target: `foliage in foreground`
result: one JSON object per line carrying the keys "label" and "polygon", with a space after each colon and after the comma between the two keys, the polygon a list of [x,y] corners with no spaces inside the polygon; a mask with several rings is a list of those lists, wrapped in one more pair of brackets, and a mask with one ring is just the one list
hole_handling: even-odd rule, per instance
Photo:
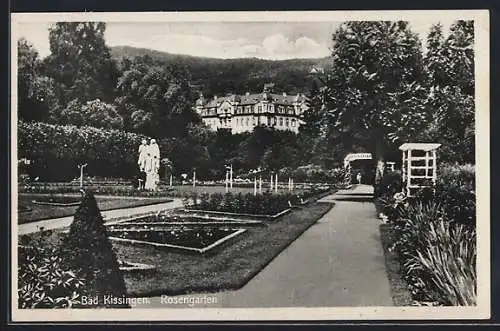
{"label": "foliage in foreground", "polygon": [[[390,189],[391,185],[386,186],[387,190],[382,192],[378,201],[389,220],[393,241],[393,247],[399,255],[403,277],[407,282],[415,300],[436,302],[443,305],[475,305],[477,280],[476,271],[476,262],[477,250],[476,243],[474,173],[474,167],[469,165],[461,166],[446,166],[441,169],[441,174],[434,194],[425,192],[413,199],[394,198],[389,195],[393,193]],[[386,178],[387,183],[392,181]]]}
{"label": "foliage in foreground", "polygon": [[24,245],[20,245],[18,251],[18,306],[20,309],[29,308],[70,308],[80,303],[81,298],[84,294],[85,280],[79,277],[78,273],[68,268],[63,265],[63,260],[56,247],[52,247],[48,245],[42,232],[37,239]]}

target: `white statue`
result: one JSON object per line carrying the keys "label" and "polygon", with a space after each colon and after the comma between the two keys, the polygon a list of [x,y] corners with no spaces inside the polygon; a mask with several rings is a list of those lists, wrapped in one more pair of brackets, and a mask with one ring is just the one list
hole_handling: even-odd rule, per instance
{"label": "white statue", "polygon": [[151,190],[155,190],[159,181],[159,175],[158,173],[160,165],[160,152],[159,147],[155,139],[151,139],[150,143],[145,149],[146,156],[145,157],[145,164],[144,171],[146,172],[145,189]]}
{"label": "white statue", "polygon": [[140,171],[143,172],[145,171],[146,157],[146,151],[148,147],[146,139],[143,139],[141,144],[139,147],[138,151],[139,155],[138,159],[138,163]]}

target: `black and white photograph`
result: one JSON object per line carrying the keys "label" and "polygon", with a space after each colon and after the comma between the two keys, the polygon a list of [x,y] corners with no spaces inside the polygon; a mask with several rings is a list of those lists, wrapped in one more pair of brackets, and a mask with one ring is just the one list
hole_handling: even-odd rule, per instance
{"label": "black and white photograph", "polygon": [[395,11],[76,13],[12,14],[11,21],[12,228],[12,313],[14,321],[80,321],[321,320],[484,319],[490,317],[489,156],[489,18],[487,10]]}

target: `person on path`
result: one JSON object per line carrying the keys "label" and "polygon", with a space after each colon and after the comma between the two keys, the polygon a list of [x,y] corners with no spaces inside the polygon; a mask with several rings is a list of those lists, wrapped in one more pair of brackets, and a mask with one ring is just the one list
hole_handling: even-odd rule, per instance
{"label": "person on path", "polygon": [[358,172],[357,176],[356,177],[359,185],[360,183],[361,185],[361,181],[362,177],[361,172]]}

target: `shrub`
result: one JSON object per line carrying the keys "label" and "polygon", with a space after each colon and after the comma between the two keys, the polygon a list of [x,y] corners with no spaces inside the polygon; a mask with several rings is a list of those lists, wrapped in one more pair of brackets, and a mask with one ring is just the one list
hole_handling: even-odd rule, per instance
{"label": "shrub", "polygon": [[[119,265],[111,244],[108,238],[105,226],[94,196],[92,192],[87,191],[84,196],[80,205],[75,214],[74,219],[70,227],[69,234],[63,239],[61,251],[69,268],[80,270],[83,277],[86,281],[85,289],[89,296],[98,296],[98,301],[97,306],[114,307],[127,307],[127,305],[114,304],[105,302],[105,296],[110,296],[118,298],[123,298],[126,293],[125,283],[122,275],[119,269]],[[91,308],[91,305],[85,305],[81,307]]]}
{"label": "shrub", "polygon": [[187,208],[200,209],[213,211],[241,213],[264,214],[275,214],[287,208],[289,208],[288,201],[295,197],[295,202],[297,198],[293,194],[276,195],[267,192],[263,194],[254,195],[251,193],[244,194],[238,193],[239,194],[227,193],[223,194],[219,193],[213,193],[209,195],[203,203],[199,203],[195,205],[190,204],[191,199],[184,200],[184,206]]}
{"label": "shrub", "polygon": [[401,172],[397,171],[387,171],[384,175],[379,182],[375,185],[374,190],[374,197],[392,197],[396,193],[402,191],[402,177]]}
{"label": "shrub", "polygon": [[467,305],[475,303],[476,270],[475,272],[476,248],[474,231],[454,222],[447,217],[446,206],[434,201],[425,202],[421,201],[412,201],[411,203],[401,204],[395,207],[397,216],[391,223],[391,229],[394,240],[394,246],[400,258],[403,276],[409,284],[411,292],[416,300],[435,301],[448,305]]}
{"label": "shrub", "polygon": [[476,215],[475,171],[474,165],[449,165],[441,168],[436,186],[436,199],[442,203],[446,208],[446,212],[449,218],[456,222],[464,224],[470,227],[475,227]]}
{"label": "shrub", "polygon": [[18,249],[18,306],[20,309],[27,308],[70,308],[80,303],[80,299],[84,294],[85,280],[79,277],[78,273],[64,266],[63,260],[56,247],[52,247],[47,244],[42,233],[36,242],[31,242],[26,245],[20,245]]}
{"label": "shrub", "polygon": [[429,228],[424,234],[422,250],[417,250],[416,255],[412,259],[423,275],[423,279],[425,286],[435,293],[436,299],[446,305],[461,306],[476,305],[476,286],[477,282],[476,275],[476,256],[477,254],[475,232],[468,229],[463,225],[442,221],[430,223]]}
{"label": "shrub", "polygon": [[309,165],[299,167],[292,172],[291,174],[296,182],[328,182],[334,184],[340,184],[344,182],[345,176],[345,171],[343,168],[325,169],[322,166],[318,165],[309,164]]}

